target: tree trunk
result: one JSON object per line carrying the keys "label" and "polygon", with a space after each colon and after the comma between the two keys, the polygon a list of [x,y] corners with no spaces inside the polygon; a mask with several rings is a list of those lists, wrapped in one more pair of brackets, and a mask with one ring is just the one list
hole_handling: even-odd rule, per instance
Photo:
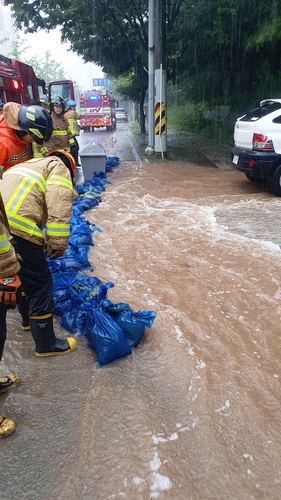
{"label": "tree trunk", "polygon": [[145,122],[144,105],[144,101],[146,93],[146,89],[141,92],[140,99],[140,132],[141,134],[145,134],[146,133],[145,126]]}

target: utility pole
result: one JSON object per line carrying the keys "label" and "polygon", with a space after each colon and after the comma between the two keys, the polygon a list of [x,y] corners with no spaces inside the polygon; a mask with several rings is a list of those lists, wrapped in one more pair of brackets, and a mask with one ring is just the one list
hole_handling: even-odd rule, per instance
{"label": "utility pole", "polygon": [[154,25],[155,21],[154,19],[155,13],[154,4],[154,0],[149,0],[149,19],[148,56],[148,116],[149,138],[149,144],[145,151],[147,155],[154,155],[155,150],[154,147],[154,102],[155,98],[154,67],[154,53],[155,49],[154,40]]}
{"label": "utility pole", "polygon": [[155,0],[155,79],[156,83],[155,102],[154,131],[155,137],[154,139],[155,153],[161,153],[163,159],[167,157],[167,137],[166,102],[166,82],[167,78],[166,71],[166,0]]}

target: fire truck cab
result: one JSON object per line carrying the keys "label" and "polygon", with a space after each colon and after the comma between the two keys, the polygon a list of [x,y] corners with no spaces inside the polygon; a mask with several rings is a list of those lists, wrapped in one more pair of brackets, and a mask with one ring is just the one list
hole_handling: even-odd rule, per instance
{"label": "fire truck cab", "polygon": [[32,66],[14,59],[11,59],[4,56],[0,55],[0,98],[3,103],[14,102],[21,104],[28,105],[38,104],[38,100],[41,95],[49,95],[50,99],[53,96],[58,95],[64,99],[65,103],[70,99],[74,99],[74,91],[73,82],[70,80],[51,82],[48,87],[48,91],[47,92],[45,81],[37,77]]}
{"label": "fire truck cab", "polygon": [[74,93],[74,89],[73,82],[70,80],[60,80],[62,81],[58,81],[50,82],[50,83],[48,87],[49,97],[51,99],[55,96],[60,96],[64,101],[66,105],[69,99],[75,100]]}
{"label": "fire truck cab", "polygon": [[16,60],[0,55],[0,99],[5,103],[11,101],[27,105],[37,104],[39,97],[39,95],[46,94],[45,81],[36,76],[32,66]]}
{"label": "fire truck cab", "polygon": [[84,131],[90,131],[96,128],[106,127],[106,130],[110,131],[116,129],[115,99],[111,93],[107,91],[94,89],[94,90],[82,92],[80,96],[80,125]]}

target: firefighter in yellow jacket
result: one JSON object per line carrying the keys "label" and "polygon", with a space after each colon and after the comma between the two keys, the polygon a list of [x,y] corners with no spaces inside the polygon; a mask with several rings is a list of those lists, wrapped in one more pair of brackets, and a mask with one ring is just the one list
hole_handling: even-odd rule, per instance
{"label": "firefighter in yellow jacket", "polygon": [[[16,248],[22,259],[19,275],[29,308],[29,317],[31,333],[35,342],[35,354],[40,357],[67,353],[76,348],[77,343],[73,336],[63,340],[56,338],[53,327],[53,315],[54,307],[53,298],[52,277],[45,256],[45,246],[47,241],[51,260],[61,256],[68,246],[68,240],[70,232],[70,216],[73,199],[76,195],[73,186],[76,166],[73,157],[67,152],[54,151],[49,153],[47,157],[40,159],[33,159],[11,168],[5,172],[0,186],[12,235],[16,243]],[[46,226],[46,239],[43,231]]]}
{"label": "firefighter in yellow jacket", "polygon": [[[20,281],[17,273],[20,267],[13,247],[11,243],[11,236],[9,232],[9,227],[0,193],[0,361],[1,361],[6,339],[7,329],[6,320],[7,310],[15,308],[18,300],[21,295],[20,286]],[[15,373],[11,373],[5,377],[0,378],[0,393],[6,392],[13,388],[19,381],[19,377]],[[0,437],[8,436],[14,432],[16,427],[14,421],[0,415]]]}
{"label": "firefighter in yellow jacket", "polygon": [[68,120],[64,116],[65,108],[65,104],[63,99],[59,96],[54,96],[50,102],[50,114],[52,121],[53,128],[53,132],[51,138],[43,146],[39,151],[45,157],[47,153],[54,150],[65,151],[71,153],[71,149],[75,143],[69,124]]}
{"label": "firefighter in yellow jacket", "polygon": [[[1,361],[5,343],[7,331],[6,320],[7,310],[11,308],[15,308],[16,304],[21,297],[20,282],[19,278],[17,274],[20,267],[11,241],[11,237],[2,199],[0,193],[0,361]],[[15,374],[10,374],[0,378],[0,393],[5,393],[15,386],[19,381],[19,377]],[[4,437],[12,434],[15,430],[15,423],[10,419],[0,415],[0,437]]]}
{"label": "firefighter in yellow jacket", "polygon": [[76,110],[76,102],[71,99],[67,101],[66,107],[66,111],[64,115],[64,116],[68,121],[71,132],[74,139],[74,144],[71,148],[71,152],[76,162],[76,166],[80,166],[78,158],[79,152],[79,145],[77,140],[76,137],[80,135],[80,125],[79,125],[77,120],[79,120],[81,115]]}

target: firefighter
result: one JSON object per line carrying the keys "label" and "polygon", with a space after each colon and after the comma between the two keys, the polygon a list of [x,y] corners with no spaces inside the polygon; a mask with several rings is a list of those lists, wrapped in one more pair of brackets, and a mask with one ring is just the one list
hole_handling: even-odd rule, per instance
{"label": "firefighter", "polygon": [[52,122],[49,114],[45,110],[38,106],[27,106],[12,102],[9,102],[3,106],[3,116],[0,116],[0,165],[3,165],[5,170],[17,164],[27,160],[32,156],[29,147],[34,140],[38,144],[42,145],[44,141],[48,141],[52,134]]}
{"label": "firefighter", "polygon": [[[45,149],[40,145],[39,145],[34,142],[32,144],[32,156],[35,158],[41,158],[44,156],[43,153]],[[38,101],[38,105],[40,106],[44,109],[49,113],[50,111],[50,103],[48,98],[46,95],[42,94],[41,96],[40,94]]]}
{"label": "firefighter", "polygon": [[53,128],[53,133],[51,139],[44,146],[41,151],[45,157],[48,152],[54,150],[71,152],[71,147],[75,144],[69,125],[68,120],[64,118],[65,106],[64,100],[59,96],[54,96],[50,102],[50,115],[52,120]]}
{"label": "firefighter", "polygon": [[48,98],[44,93],[43,95],[39,96],[38,103],[38,105],[42,107],[44,109],[49,112],[50,110],[50,102]]}
{"label": "firefighter", "polygon": [[[9,231],[9,227],[2,199],[0,193],[0,361],[1,361],[5,345],[7,329],[6,321],[6,317],[8,309],[15,308],[16,304],[21,297],[20,282],[19,278],[17,274],[20,267],[13,247],[11,243],[11,236]],[[0,378],[0,394],[5,393],[15,386],[19,381],[19,377],[15,374],[10,374]],[[1,415],[0,418],[0,437],[4,437],[12,434],[15,430],[15,425],[13,421]]]}
{"label": "firefighter", "polygon": [[71,153],[73,154],[77,166],[80,166],[79,159],[78,161],[79,149],[79,145],[77,139],[75,137],[80,135],[80,125],[79,125],[77,120],[79,120],[81,115],[76,110],[76,102],[73,100],[69,100],[66,105],[66,111],[64,115],[64,117],[68,120],[70,129],[73,136],[75,142],[71,149]]}
{"label": "firefighter", "polygon": [[72,156],[66,152],[53,151],[44,158],[40,159],[33,159],[11,168],[4,174],[2,183],[0,184],[12,235],[16,243],[16,248],[22,259],[19,275],[29,308],[29,320],[31,333],[35,342],[35,354],[40,357],[64,354],[76,349],[77,341],[72,337],[62,340],[56,337],[53,326],[53,316],[54,308],[52,278],[45,255],[45,237],[43,230],[46,225],[46,239],[50,260],[62,256],[67,247],[70,230],[69,222],[73,199],[76,195],[73,187],[76,165]]}

